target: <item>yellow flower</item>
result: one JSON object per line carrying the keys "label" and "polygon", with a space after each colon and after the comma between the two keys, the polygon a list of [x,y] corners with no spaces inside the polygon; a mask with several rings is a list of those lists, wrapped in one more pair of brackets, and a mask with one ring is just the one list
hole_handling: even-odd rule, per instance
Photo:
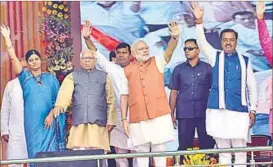
{"label": "yellow flower", "polygon": [[46,7],[42,7],[42,11],[46,11],[48,9]]}
{"label": "yellow flower", "polygon": [[68,10],[67,6],[65,9],[64,7],[64,11],[67,12]]}
{"label": "yellow flower", "polygon": [[53,15],[56,15],[58,13],[56,12],[58,11],[54,10],[52,11]]}
{"label": "yellow flower", "polygon": [[48,9],[47,12],[48,15],[50,15],[52,11]]}
{"label": "yellow flower", "polygon": [[58,9],[59,8],[61,10],[65,9],[64,8],[64,5],[59,5]]}
{"label": "yellow flower", "polygon": [[57,4],[54,4],[53,7],[54,8],[56,9],[58,6]]}
{"label": "yellow flower", "polygon": [[47,2],[50,7],[52,4],[52,2],[50,1],[48,2]]}
{"label": "yellow flower", "polygon": [[69,17],[69,15],[65,14],[64,17],[66,19],[70,18]]}
{"label": "yellow flower", "polygon": [[60,11],[57,16],[60,18],[64,17],[63,16],[63,15]]}
{"label": "yellow flower", "polygon": [[66,64],[67,71],[68,70],[72,70],[73,69],[73,65],[71,61],[68,61]]}

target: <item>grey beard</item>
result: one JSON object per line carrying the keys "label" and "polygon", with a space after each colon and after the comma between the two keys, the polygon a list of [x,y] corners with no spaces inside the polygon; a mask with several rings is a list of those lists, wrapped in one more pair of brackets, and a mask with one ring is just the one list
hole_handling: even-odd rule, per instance
{"label": "grey beard", "polygon": [[145,62],[149,60],[151,58],[147,56],[146,58],[146,56],[142,56],[136,55],[136,57],[134,57],[138,60],[136,61]]}

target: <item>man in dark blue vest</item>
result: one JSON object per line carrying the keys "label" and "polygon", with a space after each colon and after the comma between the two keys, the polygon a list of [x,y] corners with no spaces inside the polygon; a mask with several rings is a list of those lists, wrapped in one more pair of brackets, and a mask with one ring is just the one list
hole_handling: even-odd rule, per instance
{"label": "man in dark blue vest", "polygon": [[[209,90],[211,86],[211,74],[212,76],[211,67],[209,64],[204,62],[199,59],[199,48],[195,39],[187,39],[184,45],[184,49],[187,61],[176,66],[174,70],[170,81],[169,88],[171,90],[169,102],[172,113],[173,122],[176,126],[176,118],[178,121],[178,136],[179,146],[178,150],[185,150],[189,148],[193,148],[195,129],[196,127],[198,136],[200,149],[206,149],[213,148],[215,143],[211,136],[208,136],[206,130],[206,111],[208,98],[209,94]],[[173,115],[176,108],[176,117]]]}
{"label": "man in dark blue vest", "polygon": [[[248,57],[244,56],[236,50],[238,33],[231,29],[225,29],[220,34],[222,50],[216,50],[208,43],[205,37],[203,27],[203,21],[204,9],[200,7],[197,2],[192,2],[192,10],[196,19],[196,24],[197,42],[199,45],[201,51],[208,58],[212,68],[212,84],[207,106],[206,117],[206,121],[207,133],[215,138],[218,148],[242,147],[246,147],[249,136],[249,130],[255,123],[256,115],[256,107],[257,99],[256,84],[251,63]],[[231,153],[219,153],[219,162],[221,165],[226,164],[231,164]],[[235,154],[235,164],[245,164],[247,159],[245,152],[239,152]],[[243,167],[247,165],[233,165],[236,167],[238,166]]]}
{"label": "man in dark blue vest", "polygon": [[73,104],[72,109],[72,125],[68,139],[67,148],[75,150],[103,149],[110,152],[109,133],[117,123],[117,111],[116,109],[114,92],[109,79],[107,73],[100,71],[95,68],[96,61],[95,52],[90,50],[84,50],[80,56],[80,63],[82,68],[74,71],[65,78],[60,88],[53,112],[56,117],[61,112],[66,111],[72,100]]}

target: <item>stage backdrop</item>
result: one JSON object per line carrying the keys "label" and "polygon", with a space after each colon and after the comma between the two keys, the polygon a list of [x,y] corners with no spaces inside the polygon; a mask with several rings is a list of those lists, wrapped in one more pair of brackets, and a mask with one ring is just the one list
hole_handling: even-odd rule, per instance
{"label": "stage backdrop", "polygon": [[[85,20],[90,20],[95,30],[100,32],[104,38],[108,38],[115,39],[110,48],[111,44],[102,41],[93,34],[91,36],[97,48],[108,58],[109,53],[116,45],[116,41],[131,43],[138,38],[142,38],[150,47],[151,56],[159,56],[166,47],[167,43],[170,38],[167,25],[171,21],[178,21],[181,31],[179,43],[170,62],[165,69],[165,82],[167,95],[171,91],[167,88],[172,71],[176,65],[186,60],[183,49],[183,42],[187,39],[192,38],[196,38],[195,30],[195,26],[193,14],[190,8],[190,2],[105,2],[93,1],[91,2],[81,2],[81,21],[83,25]],[[237,50],[247,56],[251,59],[258,85],[267,77],[271,74],[271,68],[264,56],[259,43],[255,13],[256,2],[222,2],[203,2],[199,3],[204,7],[204,19],[205,35],[210,44],[220,50],[220,40],[219,35],[221,31],[226,28],[231,28],[239,33]],[[263,115],[257,120],[258,133],[268,135],[268,115]],[[272,37],[272,2],[266,2],[266,10],[265,17],[268,28]],[[177,141],[168,145],[168,150],[175,150],[177,147]],[[259,97],[263,97],[265,92],[260,86],[259,89]],[[86,48],[83,38],[82,39],[82,48]],[[205,57],[201,54],[201,60],[207,61]]]}
{"label": "stage backdrop", "polygon": [[[92,37],[95,41],[96,46],[108,57],[109,51],[114,49],[115,45],[119,42],[123,41],[130,44],[137,38],[143,38],[150,46],[151,50],[151,54],[156,56],[162,53],[166,45],[169,38],[167,27],[167,23],[172,20],[178,21],[182,32],[178,46],[171,61],[165,70],[165,82],[167,87],[172,70],[175,66],[185,60],[184,53],[182,49],[184,40],[190,38],[195,38],[194,20],[189,9],[189,2],[97,2],[71,2],[69,10],[71,21],[71,37],[73,40],[73,48],[74,56],[71,63],[76,67],[80,65],[78,57],[81,47],[85,48],[85,44],[81,42],[80,26],[83,20],[90,20],[97,31]],[[254,15],[255,7],[255,2],[201,2],[205,9],[205,26],[206,36],[209,41],[214,47],[219,48],[219,32],[224,28],[232,28],[239,32],[238,49],[251,58],[258,84],[268,76],[271,75],[271,69],[264,57],[259,44]],[[42,53],[42,58],[47,59],[45,52],[47,43],[43,42],[45,38],[40,31],[41,22],[40,15],[49,12],[42,9],[47,5],[51,6],[42,2],[6,2],[0,1],[0,17],[2,23],[11,27],[13,43],[17,54],[20,59],[23,59],[27,50],[34,48],[38,50]],[[1,80],[0,91],[1,93],[0,100],[1,105],[3,91],[7,82],[16,76],[11,71],[11,66],[4,43],[2,36],[0,40],[1,46],[1,63],[0,70]],[[267,2],[266,19],[267,25],[272,36],[272,2]],[[268,123],[268,116],[262,119],[264,128],[260,128],[265,135],[269,132],[265,124]],[[1,160],[5,155],[5,150],[1,148]],[[47,70],[47,64],[45,60],[43,69]],[[169,147],[173,150],[174,143]],[[201,56],[202,60],[206,61],[205,57]],[[111,44],[107,39],[111,39]],[[169,94],[169,89],[165,89]],[[258,92],[262,95],[262,91]],[[99,32],[100,36],[97,36]]]}
{"label": "stage backdrop", "polygon": [[[65,1],[57,2],[44,1],[34,2],[10,2],[0,2],[0,14],[1,24],[8,25],[11,30],[11,37],[17,56],[22,60],[24,60],[24,54],[30,49],[35,49],[39,51],[43,60],[43,70],[47,70],[57,75],[59,81],[61,82],[64,76],[72,70],[73,66],[78,68],[79,64],[79,60],[77,56],[73,57],[73,55],[79,55],[81,49],[80,32],[80,2],[63,2]],[[17,76],[12,72],[11,63],[9,59],[3,37],[0,37],[1,51],[0,61],[1,59],[0,72],[1,77],[0,84],[0,105],[1,105],[3,93],[6,83],[10,80]],[[5,159],[6,154],[5,145],[0,140],[1,146],[1,159]]]}

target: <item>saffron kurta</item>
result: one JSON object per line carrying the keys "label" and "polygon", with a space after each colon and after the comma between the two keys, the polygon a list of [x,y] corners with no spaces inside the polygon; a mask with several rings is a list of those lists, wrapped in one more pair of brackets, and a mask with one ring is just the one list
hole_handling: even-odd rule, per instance
{"label": "saffron kurta", "polygon": [[[129,136],[130,134],[129,143],[130,146],[138,146],[149,143],[156,144],[163,144],[170,141],[174,140],[174,129],[173,124],[171,118],[170,109],[168,104],[164,87],[164,77],[163,79],[164,68],[167,63],[166,62],[163,55],[159,56],[150,58],[151,59],[144,63],[137,62],[126,67],[124,71],[123,78],[121,94],[129,96],[128,105],[129,103]],[[140,77],[136,76],[140,74]]]}

